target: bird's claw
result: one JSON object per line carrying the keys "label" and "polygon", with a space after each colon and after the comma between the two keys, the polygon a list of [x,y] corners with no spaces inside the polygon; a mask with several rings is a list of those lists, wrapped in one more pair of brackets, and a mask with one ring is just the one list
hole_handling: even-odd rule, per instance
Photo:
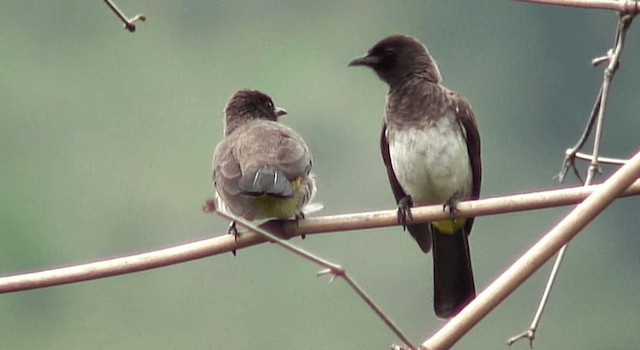
{"label": "bird's claw", "polygon": [[[234,242],[238,243],[237,242],[237,238],[239,235],[239,233],[236,226],[236,222],[235,221],[231,221],[227,229],[227,233],[234,236]],[[232,252],[233,255],[236,256],[236,249],[233,249]]]}
{"label": "bird's claw", "polygon": [[459,193],[455,192],[443,205],[443,211],[449,213],[451,219],[453,219],[454,218],[457,211],[457,205],[460,199]]}
{"label": "bird's claw", "polygon": [[411,207],[413,206],[413,202],[412,197],[408,195],[398,201],[398,209],[397,213],[398,221],[402,226],[405,231],[407,227],[407,221],[412,219]]}
{"label": "bird's claw", "polygon": [[[305,219],[305,214],[301,211],[295,215],[296,228],[297,227],[299,227],[299,221]],[[306,238],[306,235],[304,234],[300,234],[301,238],[304,239]]]}

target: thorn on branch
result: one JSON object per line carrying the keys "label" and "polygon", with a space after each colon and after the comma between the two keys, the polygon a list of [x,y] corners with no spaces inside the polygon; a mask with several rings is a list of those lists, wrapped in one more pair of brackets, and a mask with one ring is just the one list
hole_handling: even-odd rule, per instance
{"label": "thorn on branch", "polygon": [[329,282],[331,284],[334,282],[337,277],[341,277],[345,275],[345,270],[340,266],[336,265],[335,267],[324,269],[320,271],[316,274],[317,277],[321,277],[327,275],[331,275]]}
{"label": "thorn on branch", "polygon": [[602,170],[599,164],[596,159],[596,162],[593,162],[589,167],[589,173],[593,174],[593,176],[602,174]]}
{"label": "thorn on branch", "polygon": [[507,340],[507,345],[511,346],[513,344],[521,339],[528,339],[529,341],[530,348],[533,348],[533,341],[535,338],[535,329],[531,328],[517,335],[512,337]]}
{"label": "thorn on branch", "polygon": [[215,199],[209,198],[208,198],[202,206],[202,208],[203,212],[208,214],[215,213],[217,209],[217,204]]}
{"label": "thorn on branch", "polygon": [[110,0],[104,0],[105,2],[111,9],[120,19],[123,23],[125,29],[132,33],[136,31],[136,27],[135,23],[139,21],[146,21],[146,16],[143,14],[138,14],[131,18],[129,18]]}
{"label": "thorn on branch", "polygon": [[136,27],[135,22],[142,21],[142,22],[146,21],[146,16],[143,14],[137,14],[132,18],[125,21],[124,26],[129,32],[134,32],[136,31]]}
{"label": "thorn on branch", "polygon": [[592,64],[593,66],[597,66],[601,64],[606,62],[608,63],[611,58],[613,54],[613,50],[611,49],[609,49],[606,55],[599,57],[597,57],[592,60]]}
{"label": "thorn on branch", "polygon": [[574,173],[581,183],[585,183],[584,182],[575,164],[576,155],[578,150],[574,149],[568,149],[566,150],[562,168],[560,172],[553,178],[557,179],[559,183],[563,182],[567,172],[570,169],[572,169]]}

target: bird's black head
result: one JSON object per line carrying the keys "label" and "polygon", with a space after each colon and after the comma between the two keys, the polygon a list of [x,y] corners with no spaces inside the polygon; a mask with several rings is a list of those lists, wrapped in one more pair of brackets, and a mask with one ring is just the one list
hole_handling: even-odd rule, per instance
{"label": "bird's black head", "polygon": [[430,81],[436,83],[441,83],[441,77],[436,63],[433,59],[424,45],[414,38],[403,35],[392,35],[380,41],[371,48],[365,56],[357,58],[350,62],[348,66],[367,66],[373,69],[381,79],[387,83],[392,87],[400,83],[406,78],[414,76],[421,76]]}
{"label": "bird's black head", "polygon": [[275,106],[272,100],[268,95],[256,90],[239,90],[231,97],[224,110],[225,118],[225,135],[227,135],[240,125],[253,120],[266,120],[277,121],[278,117],[287,114],[286,110]]}

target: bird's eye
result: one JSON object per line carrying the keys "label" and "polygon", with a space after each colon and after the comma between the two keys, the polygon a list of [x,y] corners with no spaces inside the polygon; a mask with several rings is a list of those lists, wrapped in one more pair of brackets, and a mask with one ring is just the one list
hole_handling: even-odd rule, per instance
{"label": "bird's eye", "polygon": [[268,101],[267,103],[267,107],[270,111],[274,111],[275,109],[274,105],[272,101]]}
{"label": "bird's eye", "polygon": [[386,56],[390,56],[395,54],[395,49],[392,47],[385,47],[383,50],[383,54]]}

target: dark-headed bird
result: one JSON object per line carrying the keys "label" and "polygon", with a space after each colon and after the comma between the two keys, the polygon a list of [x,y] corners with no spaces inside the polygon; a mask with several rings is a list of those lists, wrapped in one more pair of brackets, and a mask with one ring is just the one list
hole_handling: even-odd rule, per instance
{"label": "dark-headed bird", "polygon": [[[278,118],[288,113],[284,109],[276,107],[270,97],[261,92],[253,90],[240,90],[233,95],[224,110],[224,137],[218,144],[214,152],[212,164],[214,185],[217,195],[218,203],[222,209],[248,220],[272,218],[281,219],[302,219],[307,205],[311,203],[316,191],[315,183],[311,174],[312,162],[312,155],[304,140],[292,129],[278,122]],[[229,232],[235,234],[235,225],[232,221]]]}
{"label": "dark-headed bird", "polygon": [[[425,253],[433,249],[434,287],[434,309],[437,317],[446,318],[454,316],[475,297],[475,290],[468,241],[474,218],[453,217],[456,202],[462,198],[474,199],[479,197],[481,177],[480,138],[473,112],[468,103],[460,94],[441,85],[442,78],[436,63],[425,46],[414,38],[402,35],[392,35],[380,41],[371,48],[365,56],[352,60],[349,65],[370,67],[389,87],[380,141],[382,155],[393,193],[397,202],[399,219]],[[416,203],[443,203],[453,216],[449,219],[420,224],[406,224],[411,215],[410,208]]]}

